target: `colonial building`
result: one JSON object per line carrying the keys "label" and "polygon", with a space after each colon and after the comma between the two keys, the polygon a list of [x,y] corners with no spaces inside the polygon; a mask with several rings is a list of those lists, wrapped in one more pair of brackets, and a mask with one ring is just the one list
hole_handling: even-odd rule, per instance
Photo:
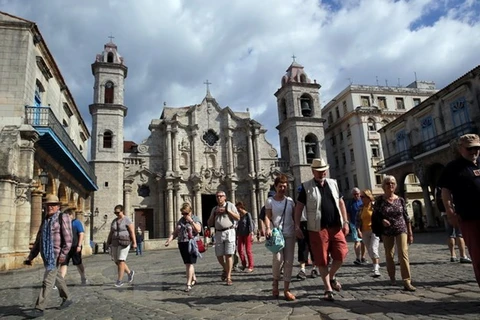
{"label": "colonial building", "polygon": [[319,85],[309,79],[301,66],[294,61],[281,81],[281,88],[275,93],[278,104],[280,138],[282,142],[282,158],[278,158],[277,150],[265,138],[266,129],[259,123],[251,118],[248,109],[244,112],[234,111],[228,107],[222,107],[211,94],[207,83],[207,94],[199,104],[177,107],[164,105],[163,111],[159,119],[153,119],[149,126],[150,136],[141,142],[123,141],[123,122],[128,113],[123,98],[127,68],[116,47],[111,41],[97,57],[92,69],[95,79],[94,103],[89,107],[93,118],[91,161],[100,188],[93,197],[92,207],[99,214],[94,217],[93,238],[97,243],[105,241],[115,204],[124,204],[126,214],[134,218],[135,228],[143,230],[147,239],[168,237],[180,215],[180,208],[183,202],[191,203],[196,214],[205,222],[216,203],[215,193],[218,189],[225,191],[230,202],[243,201],[256,220],[276,176],[282,172],[287,174],[291,182],[291,190],[303,180],[310,177],[309,159],[323,154],[323,125],[318,94]]}
{"label": "colonial building", "polygon": [[[97,188],[93,171],[86,160],[87,144],[90,134],[60,71],[40,31],[35,23],[0,11],[0,163],[0,229],[0,270],[11,269],[21,266],[29,250],[29,246],[34,240],[43,217],[42,198],[47,193],[52,193],[58,196],[63,205],[77,208],[78,217],[87,224],[90,208],[90,195]],[[90,247],[88,241],[85,241],[85,252],[89,253]],[[86,240],[90,237],[87,230]]]}
{"label": "colonial building", "polygon": [[418,177],[422,192],[428,226],[436,226],[439,214],[433,203],[438,179],[445,165],[455,157],[455,152],[451,145],[459,136],[469,133],[478,133],[480,122],[480,66],[477,66],[430,97],[409,111],[380,129],[382,144],[384,152],[384,160],[380,163],[381,169],[378,173],[394,175],[398,181],[400,194],[404,194],[404,182],[407,175],[414,174]]}
{"label": "colonial building", "polygon": [[[330,174],[338,180],[339,187],[346,198],[351,197],[350,191],[354,186],[363,189],[369,188],[375,194],[383,193],[381,186],[383,175],[377,172],[380,163],[383,159],[384,154],[380,139],[380,135],[377,130],[394,120],[423,101],[436,92],[434,82],[416,81],[406,87],[377,86],[361,85],[350,85],[333,98],[322,110],[327,119],[325,132],[327,156],[330,164]],[[417,186],[415,176],[410,176],[409,189],[412,194],[419,191]]]}

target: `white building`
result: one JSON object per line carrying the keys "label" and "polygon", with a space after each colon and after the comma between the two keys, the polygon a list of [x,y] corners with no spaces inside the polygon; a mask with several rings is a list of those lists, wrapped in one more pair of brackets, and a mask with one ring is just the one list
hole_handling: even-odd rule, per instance
{"label": "white building", "polygon": [[[90,195],[97,188],[93,171],[86,160],[87,151],[90,134],[60,71],[40,31],[35,23],[0,11],[0,204],[0,270],[16,268],[21,266],[29,250],[29,245],[34,241],[43,217],[42,198],[47,192],[57,195],[64,206],[76,207],[77,215],[83,222],[90,211]],[[84,248],[86,254],[91,250],[87,239]],[[90,238],[87,231],[86,239]]]}
{"label": "white building", "polygon": [[382,193],[381,187],[382,175],[376,172],[379,167],[379,162],[383,160],[384,154],[380,139],[379,129],[422,102],[436,92],[434,82],[416,81],[406,87],[375,86],[361,85],[350,85],[333,98],[322,110],[327,119],[325,132],[327,156],[330,167],[330,175],[338,180],[339,187],[346,198],[351,197],[350,191],[354,186],[363,189],[371,189],[374,194]]}
{"label": "white building", "polygon": [[380,173],[394,175],[399,185],[399,193],[407,198],[414,206],[415,202],[409,195],[404,193],[406,177],[413,175],[417,177],[421,191],[421,201],[426,205],[414,208],[420,212],[416,216],[427,216],[427,226],[433,227],[437,226],[440,215],[434,204],[435,190],[439,176],[447,163],[455,158],[456,154],[453,144],[461,135],[469,133],[479,133],[480,123],[480,66],[477,66],[449,84],[420,104],[380,129],[384,159],[380,164]]}

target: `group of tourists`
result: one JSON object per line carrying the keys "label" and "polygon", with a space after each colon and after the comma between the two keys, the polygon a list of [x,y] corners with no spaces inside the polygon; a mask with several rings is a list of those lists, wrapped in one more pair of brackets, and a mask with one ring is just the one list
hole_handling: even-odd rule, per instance
{"label": "group of tourists", "polygon": [[[397,182],[394,176],[385,176],[382,182],[383,194],[373,198],[372,190],[353,188],[351,201],[345,204],[335,179],[326,178],[329,166],[323,159],[312,159],[311,168],[313,177],[298,187],[298,195],[295,200],[288,196],[288,177],[282,174],[274,179],[274,189],[269,193],[261,215],[262,223],[260,227],[267,238],[271,237],[273,228],[282,231],[285,247],[272,255],[272,296],[278,299],[280,292],[280,281],[283,280],[283,296],[288,302],[296,299],[290,288],[293,270],[295,245],[298,241],[299,280],[305,278],[305,268],[309,254],[314,265],[311,276],[320,275],[324,286],[323,300],[334,301],[334,291],[340,291],[343,287],[336,275],[345,260],[348,250],[346,236],[351,232],[356,257],[354,264],[366,264],[365,253],[372,259],[372,277],[380,277],[379,246],[383,241],[387,273],[392,285],[396,284],[396,271],[394,259],[395,246],[397,251],[403,288],[407,291],[417,290],[412,284],[408,252],[408,246],[413,243],[412,226],[404,199],[395,194]],[[460,263],[472,263],[476,279],[480,286],[480,216],[475,213],[476,201],[480,196],[480,165],[477,161],[480,154],[480,137],[474,133],[460,136],[457,143],[458,157],[446,166],[438,182],[441,201],[436,203],[445,217],[452,263],[457,261],[454,249],[455,237],[460,250]],[[25,263],[30,266],[37,255],[41,254],[45,268],[43,283],[32,316],[42,316],[49,293],[56,286],[62,301],[60,308],[66,308],[73,303],[64,279],[68,262],[72,260],[80,275],[82,285],[88,283],[81,257],[84,230],[82,224],[73,218],[73,210],[64,210],[67,214],[60,212],[60,202],[55,195],[46,195],[46,215],[38,231],[37,238]],[[206,225],[214,229],[215,254],[221,267],[221,279],[228,286],[233,285],[232,273],[234,258],[238,252],[242,271],[254,272],[252,244],[256,229],[252,217],[241,200],[235,204],[228,202],[224,191],[217,191],[216,196],[217,204],[211,211]],[[143,242],[143,237],[136,236],[132,221],[124,213],[122,204],[114,208],[115,215],[107,241],[113,260],[117,266],[117,279],[114,286],[121,287],[126,273],[129,282],[133,281],[135,273],[125,262],[131,246],[141,255],[137,242]],[[193,214],[190,203],[184,203],[180,208],[182,216],[164,246],[169,246],[173,239],[177,239],[179,252],[186,267],[186,292],[190,292],[197,281],[194,266],[200,254],[196,242],[203,228],[199,218]],[[466,256],[465,244],[472,259]]]}

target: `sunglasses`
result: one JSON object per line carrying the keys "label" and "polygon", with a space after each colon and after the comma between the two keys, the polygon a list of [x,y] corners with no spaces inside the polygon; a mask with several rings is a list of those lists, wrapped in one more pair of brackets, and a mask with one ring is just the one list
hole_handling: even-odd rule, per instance
{"label": "sunglasses", "polygon": [[190,212],[181,211],[181,214],[184,215],[188,215],[189,213]]}
{"label": "sunglasses", "polygon": [[476,152],[480,150],[480,147],[473,146],[475,147],[467,147],[466,149],[469,151],[474,151]]}
{"label": "sunglasses", "polygon": [[114,211],[114,214],[120,214],[122,212],[120,211]]}

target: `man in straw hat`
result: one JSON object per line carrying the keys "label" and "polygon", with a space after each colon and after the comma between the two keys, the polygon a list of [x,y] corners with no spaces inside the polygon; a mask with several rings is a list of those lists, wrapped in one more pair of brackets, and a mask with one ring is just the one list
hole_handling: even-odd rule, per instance
{"label": "man in straw hat", "polygon": [[60,210],[60,202],[57,196],[48,193],[44,202],[46,215],[42,222],[37,234],[36,240],[25,263],[27,265],[31,265],[34,258],[40,253],[45,267],[45,271],[42,284],[39,295],[36,301],[35,308],[30,316],[33,317],[42,317],[45,309],[50,292],[55,284],[57,286],[59,294],[62,299],[59,309],[63,309],[71,305],[70,295],[64,279],[58,271],[60,265],[65,261],[66,257],[70,250],[72,243],[71,221],[68,214],[62,214]]}
{"label": "man in straw hat", "polygon": [[[329,165],[322,159],[313,159],[311,167],[314,178],[303,183],[299,191],[295,213],[295,230],[296,236],[300,239],[304,237],[301,228],[301,220],[302,212],[305,207],[307,220],[307,229],[309,233],[309,238],[315,263],[318,266],[325,289],[323,299],[333,301],[333,290],[340,291],[341,285],[335,276],[342,264],[347,254],[348,249],[345,237],[349,231],[349,224],[345,204],[339,191],[336,180],[327,178],[327,172]],[[329,254],[333,260],[329,271],[328,264],[329,260]]]}
{"label": "man in straw hat", "polygon": [[480,152],[480,137],[475,134],[465,134],[458,139],[457,146],[460,157],[447,164],[441,176],[438,184],[442,189],[441,195],[448,221],[454,227],[459,226],[469,251],[476,279],[480,287],[480,216],[477,211],[478,209],[478,200],[480,196],[480,166],[478,159]]}

